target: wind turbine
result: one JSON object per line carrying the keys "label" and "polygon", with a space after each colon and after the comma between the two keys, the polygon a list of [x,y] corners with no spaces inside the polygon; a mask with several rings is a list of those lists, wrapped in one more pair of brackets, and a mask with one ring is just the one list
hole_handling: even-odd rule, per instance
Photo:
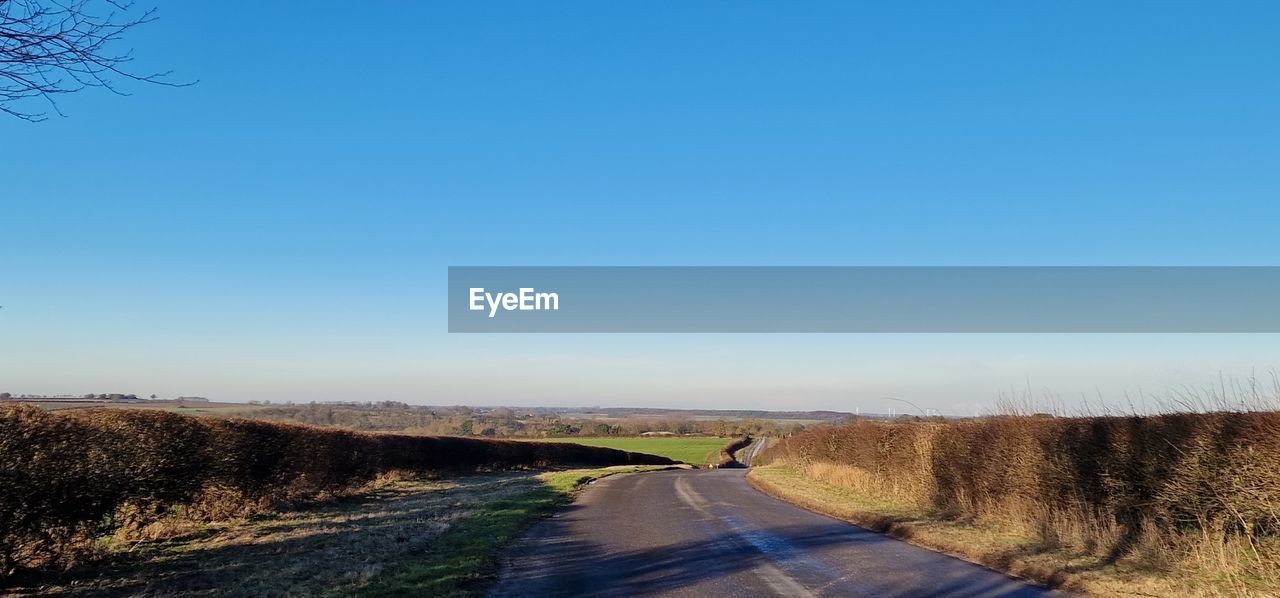
{"label": "wind turbine", "polygon": [[904,403],[912,407],[921,412],[924,417],[928,417],[927,411],[915,404],[909,401],[897,398],[891,397],[882,397],[882,400],[894,401]]}

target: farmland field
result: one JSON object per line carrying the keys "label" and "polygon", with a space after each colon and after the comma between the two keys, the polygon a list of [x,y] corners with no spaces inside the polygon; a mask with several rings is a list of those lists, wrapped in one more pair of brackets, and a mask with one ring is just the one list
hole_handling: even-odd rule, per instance
{"label": "farmland field", "polygon": [[701,465],[718,461],[720,449],[728,443],[729,439],[714,437],[592,437],[590,438],[547,438],[538,440],[552,442],[568,442],[597,447],[603,447],[662,456],[695,465]]}

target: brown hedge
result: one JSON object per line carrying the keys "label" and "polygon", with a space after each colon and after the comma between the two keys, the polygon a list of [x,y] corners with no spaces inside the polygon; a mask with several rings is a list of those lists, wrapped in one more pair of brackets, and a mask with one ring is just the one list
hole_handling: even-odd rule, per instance
{"label": "brown hedge", "polygon": [[728,444],[721,449],[719,460],[716,466],[720,468],[735,468],[746,467],[741,463],[734,457],[734,453],[750,445],[752,440],[751,436],[743,436],[743,437],[731,440]]}
{"label": "brown hedge", "polygon": [[761,455],[765,464],[782,461],[806,465],[823,462],[854,466],[898,493],[945,512],[975,516],[997,512],[1014,504],[1035,506],[1026,513],[1086,513],[1121,527],[1127,545],[1143,531],[1200,532],[1250,537],[1275,536],[1280,522],[1280,412],[1176,414],[1142,417],[1045,418],[1005,417],[954,423],[878,423],[865,421],[843,426],[811,429],[772,445]]}
{"label": "brown hedge", "polygon": [[0,407],[0,576],[25,568],[67,565],[90,540],[120,527],[146,524],[177,508],[202,519],[217,519],[277,502],[309,498],[356,487],[388,472],[457,472],[571,465],[673,464],[668,458],[573,444],[365,433],[250,420],[198,418],[156,411],[124,410],[92,410],[52,413],[22,404]]}

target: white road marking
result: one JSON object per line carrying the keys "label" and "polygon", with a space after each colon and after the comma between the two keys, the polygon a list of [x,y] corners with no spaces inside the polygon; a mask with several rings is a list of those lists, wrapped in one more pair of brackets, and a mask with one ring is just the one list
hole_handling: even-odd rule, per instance
{"label": "white road marking", "polygon": [[[756,538],[755,541],[736,526],[731,524],[732,531],[759,551],[767,559],[759,565],[750,570],[774,592],[780,596],[807,597],[811,598],[815,595],[781,569],[770,562],[771,556],[767,545]],[[709,511],[710,503],[688,484],[684,477],[679,477],[675,483],[676,493],[680,500],[692,507],[707,518],[724,520]]]}

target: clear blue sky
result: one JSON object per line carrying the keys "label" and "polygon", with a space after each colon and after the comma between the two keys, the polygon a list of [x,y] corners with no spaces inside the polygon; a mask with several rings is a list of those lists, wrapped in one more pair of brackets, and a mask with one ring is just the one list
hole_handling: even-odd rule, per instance
{"label": "clear blue sky", "polygon": [[0,382],[8,392],[198,394],[226,400],[390,399],[434,403],[885,409],[877,397],[891,395],[963,413],[1026,383],[1067,398],[1203,383],[1280,366],[1280,343],[1270,335],[1175,336],[879,335],[462,336],[445,334],[444,284],[447,265],[1280,265],[1280,76],[1280,5],[1273,2],[903,3],[867,8],[848,3],[502,3],[160,2],[160,19],[131,37],[140,69],[171,69],[199,84],[179,89],[130,85],[131,98],[91,91],[63,98],[65,117],[38,124],[0,119]]}

